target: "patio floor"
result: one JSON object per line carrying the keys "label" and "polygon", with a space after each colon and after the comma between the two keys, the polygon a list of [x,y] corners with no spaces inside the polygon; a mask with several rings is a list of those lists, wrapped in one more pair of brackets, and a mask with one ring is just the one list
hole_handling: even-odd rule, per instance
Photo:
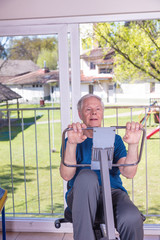
{"label": "patio floor", "polygon": [[[71,233],[49,233],[45,232],[41,233],[35,232],[7,232],[6,236],[6,240],[73,240],[73,234]],[[150,235],[148,236],[144,236],[144,240],[160,240],[160,235],[154,236],[155,235]],[[0,240],[2,240],[2,234],[0,231]]]}
{"label": "patio floor", "polygon": [[[37,233],[33,232],[35,233],[22,232],[24,233],[20,232],[22,233],[14,232],[7,232],[6,237],[7,240],[47,240],[45,239],[50,240],[73,240],[73,234],[71,233]],[[2,235],[0,231],[0,240],[2,240]]]}

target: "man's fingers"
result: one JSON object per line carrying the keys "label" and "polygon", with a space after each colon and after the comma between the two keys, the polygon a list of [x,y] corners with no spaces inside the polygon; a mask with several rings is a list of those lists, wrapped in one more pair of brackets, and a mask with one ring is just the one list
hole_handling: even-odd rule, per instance
{"label": "man's fingers", "polygon": [[75,123],[73,123],[72,126],[74,132],[77,132],[77,127]]}
{"label": "man's fingers", "polygon": [[131,124],[132,123],[128,122],[126,124],[126,130],[130,130],[131,126]]}
{"label": "man's fingers", "polygon": [[132,130],[130,131],[140,130],[142,127],[142,125],[137,122],[133,122],[135,121],[131,122],[127,122],[126,126],[126,130]]}
{"label": "man's fingers", "polygon": [[87,128],[87,127],[83,122],[82,124],[82,128]]}
{"label": "man's fingers", "polygon": [[82,130],[82,127],[80,123],[78,122],[76,123],[77,129],[81,134]]}

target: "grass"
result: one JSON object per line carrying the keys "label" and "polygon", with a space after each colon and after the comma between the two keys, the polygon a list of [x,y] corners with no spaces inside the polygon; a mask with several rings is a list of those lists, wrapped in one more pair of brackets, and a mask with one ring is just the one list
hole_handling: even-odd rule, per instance
{"label": "grass", "polygon": [[[127,179],[123,177],[122,178],[123,183],[129,194],[132,200],[132,183],[134,187],[134,202],[139,208],[143,214],[146,214],[146,209],[148,210],[147,214],[152,215],[159,214],[160,205],[159,201],[160,193],[160,187],[158,183],[159,181],[160,158],[160,137],[159,132],[146,141],[141,161],[138,168],[138,171],[133,181]],[[146,223],[155,223],[160,224],[160,219],[153,217],[147,217]],[[118,120],[118,124],[124,126],[125,123],[130,120],[129,117],[122,116]],[[116,125],[116,119],[105,119],[104,125],[107,126]],[[154,122],[152,116],[151,122],[151,126],[147,125],[147,134],[155,128]],[[133,121],[140,121],[140,114],[132,116]],[[109,111],[111,110],[106,110],[105,115],[115,114],[115,110]],[[122,113],[127,112],[127,109],[121,109],[117,112]],[[119,133],[122,137],[124,134],[124,130],[119,130]],[[145,156],[145,147],[147,150],[147,163]],[[148,191],[148,202],[146,199],[146,191]],[[147,186],[146,183],[146,174],[148,179]],[[134,112],[139,111],[139,109],[134,109]],[[147,165],[147,170],[145,169]],[[144,115],[142,114],[141,118]]]}
{"label": "grass", "polygon": [[[11,214],[14,212],[24,214],[27,212],[28,216],[35,214],[44,213],[47,215],[53,214],[56,216],[63,212],[63,182],[59,174],[61,135],[61,127],[59,119],[60,119],[60,110],[54,110],[54,135],[56,152],[50,151],[53,147],[52,125],[48,126],[46,122],[48,119],[48,112],[41,108],[36,112],[37,124],[35,133],[34,115],[34,111],[23,111],[24,123],[24,131],[23,133],[20,125],[21,120],[16,121],[11,129],[12,133],[12,140],[10,145],[7,127],[0,128],[0,166],[0,186],[8,190],[8,199],[6,205],[6,212]],[[134,184],[134,202],[145,215],[147,206],[148,210],[148,214],[159,214],[160,205],[159,201],[160,195],[159,179],[160,159],[160,147],[159,132],[150,139],[146,141],[147,157],[147,173],[146,168],[145,150],[144,148],[142,159],[139,165],[137,174],[133,182],[122,177],[124,185],[128,191],[128,192],[132,199],[132,184]],[[123,125],[130,120],[130,116],[120,116],[121,113],[128,112],[130,111],[127,109],[121,109],[117,112],[119,113],[118,124]],[[113,118],[105,118],[104,122],[104,126],[118,125],[114,116]],[[145,223],[160,223],[160,218],[148,217]],[[117,114],[115,109],[105,109],[105,116]],[[148,126],[147,131],[148,132],[155,128],[154,123],[152,118],[151,126]],[[139,114],[131,116],[134,121],[139,121],[140,116]],[[148,189],[148,204],[146,200],[146,189]],[[123,136],[124,134],[124,130],[119,130],[119,134]],[[49,144],[48,137],[49,133],[51,136],[51,141]],[[148,184],[146,187],[146,172],[148,179]],[[10,159],[10,146],[12,150],[12,155]],[[37,177],[39,180],[39,189],[37,186]],[[30,107],[28,104],[27,106],[21,106],[21,108]],[[35,136],[37,133],[37,143],[35,140]],[[36,161],[36,146],[37,148],[37,161]],[[134,109],[133,112],[139,111],[139,109]],[[52,112],[49,115],[52,120]],[[24,135],[24,142],[21,140]],[[11,162],[13,167],[11,172]],[[53,187],[51,193],[51,183]],[[27,125],[27,123],[32,123],[31,125]],[[15,207],[13,210],[13,201]],[[13,187],[12,184],[12,177],[13,179]],[[23,159],[23,152],[25,157]],[[27,194],[25,196],[25,189]],[[37,204],[39,200],[40,205]],[[32,107],[38,107],[36,105]]]}
{"label": "grass", "polygon": [[[41,109],[37,112],[37,144],[35,140],[35,124],[27,125],[24,126],[24,142],[22,142],[22,132],[20,124],[19,126],[20,121],[16,122],[14,126],[12,126],[12,139],[11,143],[12,153],[12,157],[13,189],[11,182],[11,176],[9,142],[7,133],[9,128],[5,127],[0,130],[0,136],[6,135],[6,138],[1,138],[0,159],[1,166],[0,173],[0,179],[1,187],[8,189],[8,198],[6,206],[6,212],[24,213],[26,210],[26,206],[25,199],[27,202],[27,213],[36,213],[40,212],[49,214],[63,212],[63,182],[59,175],[60,151],[61,135],[60,122],[54,123],[55,145],[56,152],[51,153],[51,163],[50,160],[50,152],[48,138],[48,124],[44,122],[47,121],[48,115],[47,111]],[[34,124],[34,111],[24,111],[23,115],[25,124],[29,122]],[[53,193],[52,191],[53,199],[51,197],[51,192],[50,187],[51,183],[50,176],[52,176]],[[54,119],[59,119],[59,111],[55,111]],[[37,146],[37,153],[38,163],[36,163],[36,144]],[[37,187],[37,175],[39,179],[39,190]],[[38,190],[39,192],[40,210],[38,204]],[[23,151],[25,148],[25,158],[23,158]],[[15,210],[12,206],[14,200]],[[50,132],[52,135],[52,130],[50,125]],[[38,164],[38,176],[36,168]],[[25,196],[25,190],[26,188],[27,196]],[[51,141],[51,149],[53,145]],[[25,166],[25,173],[24,170],[24,164]],[[39,124],[41,122],[45,124]]]}

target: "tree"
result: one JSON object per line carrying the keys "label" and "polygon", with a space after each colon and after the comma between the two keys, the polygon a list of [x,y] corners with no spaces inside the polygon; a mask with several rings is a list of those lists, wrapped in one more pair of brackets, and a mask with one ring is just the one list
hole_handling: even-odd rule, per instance
{"label": "tree", "polygon": [[160,20],[147,20],[145,21],[138,21],[123,23],[99,23],[94,26],[94,36],[96,40],[103,49],[110,48],[115,49],[114,64],[114,78],[120,81],[132,80],[148,78],[152,78],[156,79],[160,82]]}
{"label": "tree", "polygon": [[31,60],[36,63],[39,55],[42,49],[46,49],[52,51],[57,49],[57,39],[54,37],[41,38],[35,37],[24,37],[19,39],[20,38],[11,39],[10,44],[9,55],[10,53],[10,59],[28,60]]}
{"label": "tree", "polygon": [[1,37],[0,40],[0,57],[1,59],[5,59],[7,56],[7,51],[5,47],[8,41],[8,38],[5,38]]}
{"label": "tree", "polygon": [[46,49],[42,49],[38,57],[37,64],[39,67],[43,68],[44,66],[44,62],[46,63],[46,67],[53,70],[57,68],[57,66],[58,56],[57,51],[53,50],[51,51]]}
{"label": "tree", "polygon": [[3,38],[2,36],[0,39],[0,59],[3,59],[4,60],[2,64],[0,65],[0,69],[1,69],[7,60],[8,58],[8,53],[6,47],[7,43],[8,45],[9,38],[7,37]]}

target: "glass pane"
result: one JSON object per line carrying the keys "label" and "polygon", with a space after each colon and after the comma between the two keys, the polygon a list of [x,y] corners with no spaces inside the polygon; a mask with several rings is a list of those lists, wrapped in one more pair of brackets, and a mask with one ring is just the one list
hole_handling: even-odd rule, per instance
{"label": "glass pane", "polygon": [[22,215],[26,214],[39,216],[44,215],[54,215],[63,214],[63,181],[59,174],[60,156],[61,137],[60,104],[59,81],[58,54],[58,34],[52,35],[45,35],[6,37],[0,37],[0,82],[4,88],[0,95],[0,142],[1,146],[0,151],[0,163],[1,167],[0,172],[0,177],[1,187],[8,190],[8,199],[6,203],[6,213],[11,215],[15,214]]}
{"label": "glass pane", "polygon": [[155,98],[160,102],[159,93],[160,95],[160,77],[159,73],[160,69],[160,50],[159,46],[160,38],[159,34],[160,26],[160,19],[151,20],[120,22],[100,22],[88,24],[80,24],[80,35],[81,43],[80,47],[81,51],[81,74],[83,78],[81,82],[82,90],[82,95],[89,92],[88,84],[93,84],[94,88],[94,93],[100,95],[103,99],[105,103],[114,103],[126,105],[131,104],[150,104],[150,99]]}
{"label": "glass pane", "polygon": [[[80,41],[81,77],[81,96],[89,93],[93,93],[101,97],[105,105],[104,118],[104,126],[111,126],[115,125],[124,126],[129,121],[141,122],[146,129],[147,137],[146,145],[143,152],[142,161],[139,166],[137,174],[133,182],[123,178],[123,182],[130,196],[143,213],[149,216],[154,216],[147,219],[146,223],[159,223],[159,205],[158,200],[160,197],[160,187],[155,183],[159,181],[160,139],[159,129],[160,123],[159,118],[160,104],[160,38],[159,32],[160,28],[160,19],[153,20],[134,21],[124,22],[100,22],[80,25]],[[118,131],[118,135],[124,136],[124,132]]]}

